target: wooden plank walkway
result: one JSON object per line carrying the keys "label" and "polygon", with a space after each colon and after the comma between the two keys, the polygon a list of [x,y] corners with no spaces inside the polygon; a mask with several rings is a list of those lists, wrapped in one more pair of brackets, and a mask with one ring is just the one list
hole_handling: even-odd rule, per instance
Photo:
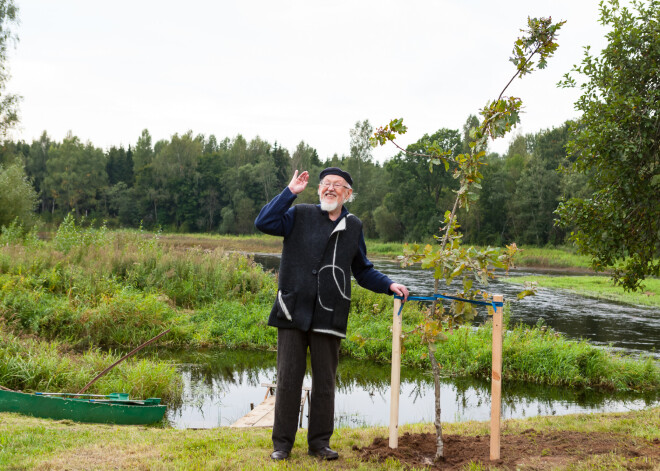
{"label": "wooden plank walkway", "polygon": [[231,427],[239,428],[242,427],[273,427],[274,418],[275,396],[271,395],[265,399],[262,403],[257,406],[244,416],[231,425]]}
{"label": "wooden plank walkway", "polygon": [[[247,414],[232,424],[231,427],[238,428],[255,427],[272,428],[274,421],[275,398],[276,384],[261,384],[268,389],[264,400]],[[303,387],[301,402],[299,425],[302,426],[302,421],[305,402],[308,400],[310,387]]]}

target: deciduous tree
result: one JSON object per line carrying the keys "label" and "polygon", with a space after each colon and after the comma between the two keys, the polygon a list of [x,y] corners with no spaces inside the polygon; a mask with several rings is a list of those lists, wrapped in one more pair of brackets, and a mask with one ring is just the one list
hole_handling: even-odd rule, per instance
{"label": "deciduous tree", "polygon": [[[583,116],[570,127],[572,136],[566,150],[576,158],[571,171],[587,175],[593,193],[587,197],[571,199],[561,204],[557,211],[562,224],[575,227],[572,237],[582,252],[592,255],[592,267],[598,270],[611,269],[614,282],[629,290],[638,289],[646,276],[660,276],[660,0],[632,1],[632,8],[620,7],[618,0],[609,0],[600,2],[600,22],[608,28],[607,45],[597,57],[587,47],[583,61],[573,69],[574,74],[585,77],[586,81],[580,85],[583,93],[574,106]],[[568,73],[560,86],[574,87],[578,82]]]}
{"label": "deciduous tree", "polygon": [[37,204],[37,194],[27,177],[21,164],[16,163],[6,167],[0,165],[0,227],[5,226],[9,226],[16,218],[23,227],[32,225],[34,217],[34,210]]}
{"label": "deciduous tree", "polygon": [[94,147],[91,143],[83,144],[78,137],[69,133],[60,146],[51,146],[47,163],[48,174],[44,180],[44,189],[53,200],[53,204],[67,212],[73,209],[78,213],[86,214],[91,209],[95,209],[99,193],[107,186],[107,175],[105,167],[105,156],[102,150]]}

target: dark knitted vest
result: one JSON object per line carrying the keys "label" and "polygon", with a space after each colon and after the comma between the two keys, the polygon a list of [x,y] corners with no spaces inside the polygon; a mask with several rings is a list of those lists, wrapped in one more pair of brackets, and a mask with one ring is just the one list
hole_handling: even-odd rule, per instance
{"label": "dark knitted vest", "polygon": [[284,240],[279,275],[279,290],[268,322],[270,326],[325,333],[345,338],[351,294],[351,265],[359,250],[359,239],[362,229],[362,223],[358,218],[350,214],[344,217],[336,226],[317,205],[301,204],[295,207],[295,219],[292,231]]}

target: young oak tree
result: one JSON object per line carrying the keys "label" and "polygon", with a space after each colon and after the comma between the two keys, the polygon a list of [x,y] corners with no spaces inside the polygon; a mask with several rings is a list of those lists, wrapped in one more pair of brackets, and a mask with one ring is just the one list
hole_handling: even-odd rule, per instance
{"label": "young oak tree", "polygon": [[[515,97],[505,97],[504,93],[515,78],[531,73],[537,67],[542,70],[559,45],[555,41],[559,30],[565,22],[553,24],[551,18],[528,18],[528,29],[523,31],[524,35],[515,42],[511,61],[516,67],[516,72],[495,101],[487,103],[481,111],[482,120],[477,127],[471,129],[469,133],[470,140],[466,152],[453,156],[453,149],[447,149],[437,140],[430,142],[424,151],[415,153],[430,159],[429,171],[433,171],[433,165],[443,165],[460,183],[452,209],[445,212],[439,235],[434,236],[440,244],[421,247],[417,244],[404,247],[403,265],[421,262],[422,268],[432,269],[435,280],[434,291],[438,293],[441,279],[448,285],[455,279],[462,278],[462,290],[452,295],[468,300],[489,299],[490,294],[474,286],[473,280],[484,286],[494,277],[494,268],[508,268],[517,249],[515,244],[508,245],[504,251],[490,247],[480,250],[474,247],[462,248],[456,211],[461,207],[467,210],[477,200],[482,178],[480,168],[485,162],[488,138],[496,139],[506,134],[520,121],[519,117],[522,101]],[[424,321],[413,330],[428,347],[428,357],[431,362],[435,386],[436,460],[444,457],[441,417],[440,390],[441,368],[434,354],[439,342],[445,341],[455,326],[474,320],[476,312],[472,304],[453,300],[448,311],[434,302],[430,308]],[[375,146],[391,142],[403,152],[408,152],[396,143],[396,136],[408,130],[401,119],[395,119],[385,126],[377,129],[371,142]],[[521,293],[519,297],[532,293],[528,290]]]}
{"label": "young oak tree", "polygon": [[[583,116],[570,127],[571,138],[567,146],[568,154],[576,156],[571,172],[586,175],[592,192],[588,197],[573,198],[560,204],[556,212],[562,225],[575,228],[571,236],[581,251],[592,257],[592,267],[597,270],[611,269],[613,281],[627,290],[639,289],[646,276],[660,276],[660,1],[632,2],[635,11],[620,7],[618,0],[608,0],[600,2],[600,22],[611,29],[606,35],[608,43],[599,56],[593,56],[588,46],[581,64],[573,67],[573,72],[585,76],[588,80],[580,86],[583,93],[574,106]],[[576,87],[576,81],[567,73],[565,79],[558,84],[563,87]]]}

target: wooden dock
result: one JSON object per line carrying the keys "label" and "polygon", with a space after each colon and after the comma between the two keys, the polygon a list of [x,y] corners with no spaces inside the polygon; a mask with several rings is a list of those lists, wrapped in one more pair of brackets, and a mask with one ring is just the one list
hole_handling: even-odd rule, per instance
{"label": "wooden dock", "polygon": [[[267,391],[263,401],[257,406],[252,408],[250,412],[232,424],[231,427],[239,428],[252,427],[272,428],[274,421],[274,413],[275,403],[276,385],[263,383],[262,386],[266,387]],[[309,400],[310,391],[310,387],[303,387],[299,419],[299,426],[302,426],[303,414],[305,402]]]}

